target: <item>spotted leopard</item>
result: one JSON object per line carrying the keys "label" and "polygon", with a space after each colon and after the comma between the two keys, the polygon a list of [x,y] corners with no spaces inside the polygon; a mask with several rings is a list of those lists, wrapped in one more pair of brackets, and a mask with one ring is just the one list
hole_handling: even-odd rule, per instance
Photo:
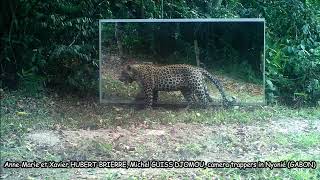
{"label": "spotted leopard", "polygon": [[209,95],[207,87],[204,81],[205,77],[211,80],[211,81],[217,88],[221,94],[223,101],[224,106],[229,106],[234,102],[228,100],[224,91],[220,83],[214,76],[204,69],[202,68],[184,64],[166,65],[161,66],[157,65],[149,64],[133,64],[124,66],[124,67],[120,75],[119,80],[125,83],[131,83],[135,80],[143,90],[140,94],[144,93],[145,103],[145,107],[150,108],[158,99],[158,91],[180,91],[190,106],[197,98],[203,107],[206,107],[209,103],[213,101]]}

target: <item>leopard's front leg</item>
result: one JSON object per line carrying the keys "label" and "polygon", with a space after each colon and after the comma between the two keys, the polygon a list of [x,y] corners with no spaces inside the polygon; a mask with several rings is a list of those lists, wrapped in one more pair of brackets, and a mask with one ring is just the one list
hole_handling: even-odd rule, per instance
{"label": "leopard's front leg", "polygon": [[145,106],[147,109],[151,109],[151,108],[153,104],[153,89],[151,87],[147,86],[146,85],[144,89],[145,97]]}
{"label": "leopard's front leg", "polygon": [[153,105],[155,105],[157,103],[159,95],[159,92],[155,90],[153,90]]}

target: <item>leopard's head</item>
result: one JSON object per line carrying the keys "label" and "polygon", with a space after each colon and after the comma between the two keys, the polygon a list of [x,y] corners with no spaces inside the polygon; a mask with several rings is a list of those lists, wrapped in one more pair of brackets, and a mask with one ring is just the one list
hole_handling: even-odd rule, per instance
{"label": "leopard's head", "polygon": [[120,74],[119,80],[124,83],[129,84],[127,83],[131,83],[136,80],[135,75],[134,65],[125,65],[123,68],[121,73]]}

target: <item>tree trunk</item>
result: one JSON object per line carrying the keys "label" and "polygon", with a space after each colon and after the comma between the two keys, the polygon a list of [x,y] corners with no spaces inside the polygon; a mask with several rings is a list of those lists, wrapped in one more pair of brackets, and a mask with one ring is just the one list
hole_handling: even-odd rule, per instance
{"label": "tree trunk", "polygon": [[180,34],[180,23],[176,23],[175,34],[175,40],[177,40],[179,38]]}
{"label": "tree trunk", "polygon": [[123,48],[121,40],[122,38],[122,32],[120,27],[118,26],[121,26],[117,23],[115,23],[115,36],[119,52],[119,55],[122,60],[123,54]]}
{"label": "tree trunk", "polygon": [[200,65],[199,52],[198,42],[195,38],[194,42],[194,46],[196,58],[196,64],[199,68]]}
{"label": "tree trunk", "polygon": [[151,29],[152,27],[152,35],[151,44],[151,48],[153,55],[156,55],[157,54],[156,47],[156,29],[155,24],[156,23],[152,24]]}

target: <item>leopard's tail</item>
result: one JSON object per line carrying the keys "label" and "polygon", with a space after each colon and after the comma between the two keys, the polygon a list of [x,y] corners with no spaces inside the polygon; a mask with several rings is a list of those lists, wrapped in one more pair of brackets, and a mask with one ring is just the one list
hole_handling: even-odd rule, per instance
{"label": "leopard's tail", "polygon": [[231,101],[227,99],[226,93],[225,92],[221,84],[217,78],[216,78],[206,70],[202,68],[198,68],[201,70],[202,74],[206,76],[217,88],[221,94],[223,100],[223,104],[226,106],[229,106],[233,104],[235,100],[233,96]]}

